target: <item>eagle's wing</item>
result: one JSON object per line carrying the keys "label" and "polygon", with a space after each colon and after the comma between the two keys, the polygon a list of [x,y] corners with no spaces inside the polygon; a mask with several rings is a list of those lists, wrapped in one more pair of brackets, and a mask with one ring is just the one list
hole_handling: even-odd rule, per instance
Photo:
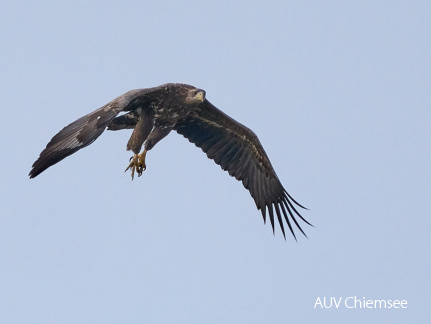
{"label": "eagle's wing", "polygon": [[124,94],[102,107],[87,115],[80,118],[64,128],[52,138],[33,165],[29,175],[32,179],[48,168],[70,155],[94,142],[103,132],[111,121],[122,111],[128,111],[134,109],[136,105],[142,104],[154,96],[158,95],[162,89],[162,85],[160,87],[132,90]]}
{"label": "eagle's wing", "polygon": [[289,217],[290,217],[302,233],[306,235],[295,218],[297,216],[310,225],[298,212],[294,205],[304,208],[291,197],[282,186],[257,136],[248,128],[233,119],[212,105],[209,101],[205,100],[192,114],[177,123],[174,129],[204,151],[209,158],[213,160],[232,176],[241,181],[254,199],[257,207],[262,213],[264,221],[266,221],[266,209],[268,209],[270,221],[274,232],[274,210],[285,238],[285,233],[282,214],[291,232],[296,239]]}

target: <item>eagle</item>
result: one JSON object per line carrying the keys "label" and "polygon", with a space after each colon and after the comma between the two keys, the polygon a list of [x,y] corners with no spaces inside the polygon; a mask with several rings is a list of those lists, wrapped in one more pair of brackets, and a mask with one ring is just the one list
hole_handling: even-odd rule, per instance
{"label": "eagle", "polygon": [[286,240],[284,220],[296,241],[293,222],[305,237],[306,235],[296,218],[312,226],[298,211],[298,207],[306,208],[293,199],[281,184],[260,141],[254,132],[218,109],[207,100],[205,91],[190,85],[179,83],[169,83],[157,87],[138,89],[129,91],[96,110],[82,117],[65,127],[53,137],[32,166],[29,177],[33,178],[68,156],[93,143],[106,129],[111,130],[134,129],[127,145],[127,150],[134,152],[125,171],[131,170],[132,181],[136,172],[139,177],[146,168],[146,154],[161,140],[174,130],[202,149],[205,154],[231,176],[242,182],[254,200],[257,208],[262,214],[265,224],[268,211],[273,233],[275,233],[274,225],[276,216],[283,235]]}

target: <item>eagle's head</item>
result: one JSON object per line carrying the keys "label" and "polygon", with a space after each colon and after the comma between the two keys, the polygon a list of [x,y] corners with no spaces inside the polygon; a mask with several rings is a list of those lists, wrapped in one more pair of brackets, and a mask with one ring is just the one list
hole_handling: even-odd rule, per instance
{"label": "eagle's head", "polygon": [[202,103],[205,99],[206,92],[204,91],[205,90],[193,88],[195,89],[190,89],[187,93],[185,100],[185,103],[191,105],[196,105]]}

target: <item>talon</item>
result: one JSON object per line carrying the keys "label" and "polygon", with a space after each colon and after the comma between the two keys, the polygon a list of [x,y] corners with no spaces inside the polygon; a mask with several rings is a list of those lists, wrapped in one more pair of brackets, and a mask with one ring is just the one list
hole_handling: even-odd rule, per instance
{"label": "talon", "polygon": [[142,174],[144,170],[145,172],[146,168],[145,159],[147,151],[145,150],[140,154],[136,154],[129,159],[130,162],[128,166],[125,171],[125,172],[131,169],[131,172],[132,180],[134,179],[135,170],[137,173],[139,178]]}
{"label": "talon", "polygon": [[131,174],[132,180],[134,179],[134,175],[136,168],[137,162],[138,164],[138,158],[139,160],[138,154],[136,154],[130,158],[129,161],[131,161],[128,166],[125,170],[124,172],[129,171],[127,170],[131,169]]}
{"label": "talon", "polygon": [[146,166],[145,161],[147,151],[145,148],[144,151],[139,155],[140,165],[142,169],[143,167],[143,170],[146,170]]}

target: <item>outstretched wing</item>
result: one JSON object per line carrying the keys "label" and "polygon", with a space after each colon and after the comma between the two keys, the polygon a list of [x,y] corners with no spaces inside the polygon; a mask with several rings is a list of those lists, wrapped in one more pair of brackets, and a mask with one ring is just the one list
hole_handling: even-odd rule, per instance
{"label": "outstretched wing", "polygon": [[162,87],[132,90],[115,99],[109,103],[91,113],[80,118],[64,128],[52,138],[33,165],[29,174],[30,178],[34,178],[49,167],[57,163],[68,156],[89,145],[95,141],[103,132],[111,121],[122,111],[133,110],[137,106],[143,104],[151,97],[158,94]]}
{"label": "outstretched wing", "polygon": [[186,118],[178,122],[174,128],[177,132],[199,147],[207,154],[208,158],[212,159],[232,176],[241,181],[254,199],[257,207],[262,213],[265,222],[267,208],[273,231],[274,231],[274,214],[276,215],[284,236],[285,232],[283,222],[283,216],[291,232],[296,239],[290,219],[294,222],[301,232],[306,235],[296,220],[296,216],[311,226],[300,214],[294,205],[304,208],[291,197],[282,186],[257,136],[251,130],[225,114],[214,106],[206,99],[195,111]]}

